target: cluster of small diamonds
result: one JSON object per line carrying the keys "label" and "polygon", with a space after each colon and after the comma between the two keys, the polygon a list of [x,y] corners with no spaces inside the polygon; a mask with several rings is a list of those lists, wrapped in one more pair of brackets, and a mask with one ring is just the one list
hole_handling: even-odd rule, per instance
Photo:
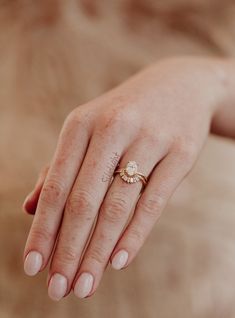
{"label": "cluster of small diamonds", "polygon": [[120,172],[120,175],[123,180],[129,183],[134,183],[139,181],[139,176],[137,175],[132,177],[128,177],[125,173],[125,169],[122,169],[124,170]]}
{"label": "cluster of small diamonds", "polygon": [[120,173],[121,178],[126,182],[129,183],[135,183],[139,181],[140,180],[140,176],[138,174],[138,166],[136,162],[134,161],[129,161],[126,166]]}

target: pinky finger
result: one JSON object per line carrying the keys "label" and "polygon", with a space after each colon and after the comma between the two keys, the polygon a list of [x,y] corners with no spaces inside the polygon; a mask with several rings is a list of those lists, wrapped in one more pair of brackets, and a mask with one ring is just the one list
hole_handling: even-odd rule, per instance
{"label": "pinky finger", "polygon": [[159,218],[163,210],[174,191],[179,184],[192,167],[193,163],[191,160],[184,164],[182,161],[182,157],[172,152],[167,155],[157,166],[154,170],[148,183],[136,206],[135,212],[132,219],[117,244],[112,254],[110,262],[114,269],[121,269],[128,266],[135,257],[147,238],[154,225]]}
{"label": "pinky finger", "polygon": [[37,207],[37,205],[42,188],[48,172],[49,168],[49,166],[45,166],[41,171],[38,177],[38,179],[34,188],[28,195],[25,200],[23,204],[23,211],[24,211],[29,214],[34,215]]}

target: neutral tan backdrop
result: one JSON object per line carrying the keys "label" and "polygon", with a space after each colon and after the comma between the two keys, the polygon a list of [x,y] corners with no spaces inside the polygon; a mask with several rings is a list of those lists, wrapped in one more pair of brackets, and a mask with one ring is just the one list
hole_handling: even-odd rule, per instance
{"label": "neutral tan backdrop", "polygon": [[232,1],[175,1],[125,0],[113,1],[63,0],[39,1],[17,0],[13,2],[0,1],[0,190],[0,244],[1,248],[0,293],[0,318],[16,317],[33,318],[41,317],[58,318],[62,317],[163,318],[180,317],[235,318],[235,274],[235,208],[235,147],[233,142],[213,137],[209,139],[196,166],[174,195],[159,223],[155,227],[143,249],[133,264],[126,270],[118,272],[108,269],[97,293],[91,299],[79,300],[72,295],[57,304],[47,298],[46,273],[42,273],[35,278],[29,278],[24,275],[22,267],[22,253],[32,218],[21,213],[21,204],[26,194],[32,187],[41,166],[49,161],[54,149],[60,127],[67,113],[77,105],[94,97],[114,86],[142,67],[162,57],[183,54],[226,55],[233,56],[235,51],[235,36],[234,27],[235,7]]}

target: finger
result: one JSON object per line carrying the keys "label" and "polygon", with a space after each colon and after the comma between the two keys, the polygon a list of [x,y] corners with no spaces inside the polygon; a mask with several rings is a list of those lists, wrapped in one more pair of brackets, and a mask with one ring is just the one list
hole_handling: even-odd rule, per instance
{"label": "finger", "polygon": [[[120,269],[129,265],[132,261],[140,249],[150,232],[153,226],[160,216],[169,199],[178,185],[191,168],[192,163],[189,159],[187,162],[183,160],[181,155],[176,154],[172,152],[155,168],[147,185],[137,204],[133,217],[119,241],[112,254],[111,261],[112,267],[116,269]],[[126,263],[122,262],[122,255],[126,254]],[[121,262],[121,266],[115,266]]]}
{"label": "finger", "polygon": [[[96,217],[108,187],[115,168],[124,149],[129,142],[129,136],[125,135],[119,136],[119,134],[105,127],[103,132],[95,131],[91,139],[87,153],[73,188],[66,204],[63,221],[55,251],[52,260],[49,276],[49,283],[48,292],[50,297],[55,300],[61,299],[70,289],[75,276],[82,253],[89,237]],[[61,279],[64,287],[59,289]]]}
{"label": "finger", "polygon": [[88,120],[83,122],[83,117],[75,117],[74,114],[72,118],[70,115],[65,123],[61,133],[55,154],[40,194],[37,209],[29,234],[26,244],[24,255],[24,268],[27,275],[34,275],[45,267],[51,254],[56,238],[66,200],[69,194],[85,154],[91,132],[91,124]]}
{"label": "finger", "polygon": [[45,166],[40,172],[38,179],[34,188],[32,192],[29,193],[25,200],[23,204],[23,210],[27,213],[32,215],[35,214],[36,209],[40,194],[45,180],[49,169],[49,166]]}
{"label": "finger", "polygon": [[[105,198],[101,206],[96,227],[85,253],[80,267],[78,271],[74,286],[74,292],[77,297],[83,298],[94,293],[98,286],[102,277],[104,271],[114,248],[128,220],[135,205],[142,187],[142,182],[140,182],[129,184],[122,180],[120,176],[116,175],[112,184],[109,189]],[[135,160],[138,164],[138,170],[145,175],[148,176],[156,164],[165,154],[166,149],[162,147],[154,147],[144,139],[133,144],[133,145],[124,155],[120,163],[120,167],[125,167],[129,160]],[[126,252],[121,257],[122,262],[126,262]],[[146,153],[148,153],[147,159],[146,158]]]}

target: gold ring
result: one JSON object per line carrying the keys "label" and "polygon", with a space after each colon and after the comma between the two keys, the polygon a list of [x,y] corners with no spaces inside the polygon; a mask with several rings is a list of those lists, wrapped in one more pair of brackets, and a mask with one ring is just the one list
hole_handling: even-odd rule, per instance
{"label": "gold ring", "polygon": [[141,181],[144,187],[145,185],[146,187],[147,181],[148,181],[146,176],[138,171],[138,167],[136,162],[134,161],[129,161],[126,166],[127,167],[121,168],[117,168],[114,173],[115,174],[117,174],[118,173],[123,180],[128,183],[135,183],[139,181]]}

